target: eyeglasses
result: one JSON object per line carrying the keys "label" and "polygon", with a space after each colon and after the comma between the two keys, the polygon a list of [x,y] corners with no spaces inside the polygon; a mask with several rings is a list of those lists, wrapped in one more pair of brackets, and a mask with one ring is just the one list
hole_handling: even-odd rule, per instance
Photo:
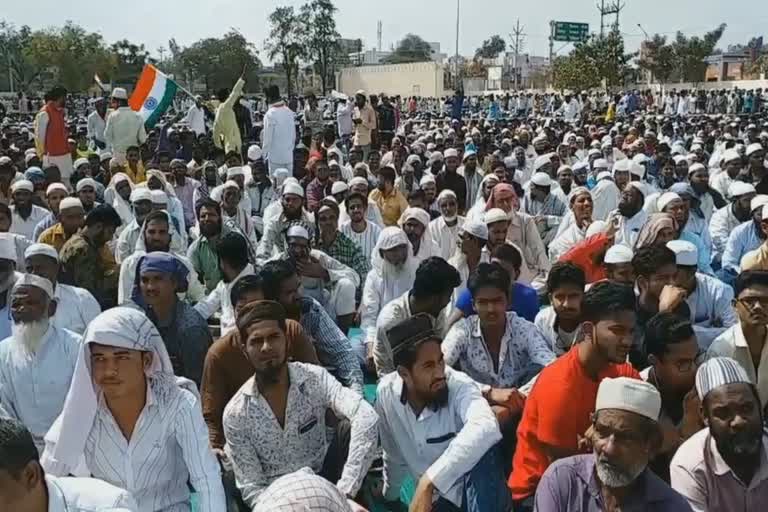
{"label": "eyeglasses", "polygon": [[682,373],[687,373],[697,368],[703,364],[706,358],[706,353],[700,349],[696,356],[693,360],[681,360],[674,363],[678,371]]}
{"label": "eyeglasses", "polygon": [[755,308],[759,304],[763,309],[768,309],[768,297],[743,297],[736,300],[741,303],[750,310]]}

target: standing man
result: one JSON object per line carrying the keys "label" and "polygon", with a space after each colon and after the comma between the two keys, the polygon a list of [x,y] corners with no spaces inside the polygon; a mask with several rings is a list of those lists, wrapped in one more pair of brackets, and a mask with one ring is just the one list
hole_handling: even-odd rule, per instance
{"label": "standing man", "polygon": [[65,118],[65,109],[67,90],[62,87],[57,86],[46,94],[46,103],[35,118],[35,143],[38,155],[42,158],[44,167],[56,166],[59,170],[64,181],[68,183],[73,171],[73,163],[68,142],[69,135]]}
{"label": "standing man", "polygon": [[276,169],[286,169],[293,175],[294,149],[296,145],[296,135],[295,114],[281,98],[279,89],[277,85],[271,85],[265,89],[266,99],[270,106],[264,117],[262,135],[262,155],[268,162],[269,176],[274,179]]}
{"label": "standing man", "polygon": [[132,110],[128,104],[128,97],[127,92],[124,88],[116,87],[111,94],[113,110],[107,118],[104,134],[107,147],[112,152],[112,160],[122,165],[127,162],[127,149],[132,146],[141,146],[147,139],[144,121],[140,114]]}
{"label": "standing man", "polygon": [[195,101],[190,107],[187,112],[185,120],[190,130],[195,133],[196,137],[206,134],[206,123],[205,125],[206,110],[203,103],[203,98],[199,95],[195,97]]}
{"label": "standing man", "polygon": [[368,102],[365,91],[359,89],[355,95],[355,105],[356,107],[353,118],[353,122],[356,126],[354,141],[354,146],[361,149],[363,153],[363,160],[368,161],[368,156],[371,150],[372,138],[372,132],[376,129],[377,125],[376,113],[373,108]]}
{"label": "standing man", "polygon": [[341,142],[341,148],[344,153],[344,157],[348,159],[354,128],[353,119],[354,103],[352,99],[348,98],[339,102],[336,113],[339,138]]}
{"label": "standing man", "polygon": [[88,116],[87,123],[87,138],[92,144],[92,149],[103,151],[106,149],[106,145],[105,136],[107,104],[104,98],[100,97],[95,100],[94,104],[95,110]]}
{"label": "standing man", "polygon": [[220,103],[216,110],[213,128],[213,140],[215,147],[222,149],[227,153],[234,151],[239,155],[241,154],[242,140],[234,110],[235,103],[240,100],[245,82],[244,78],[246,69],[244,66],[243,72],[230,93],[226,88],[218,91],[217,96]]}

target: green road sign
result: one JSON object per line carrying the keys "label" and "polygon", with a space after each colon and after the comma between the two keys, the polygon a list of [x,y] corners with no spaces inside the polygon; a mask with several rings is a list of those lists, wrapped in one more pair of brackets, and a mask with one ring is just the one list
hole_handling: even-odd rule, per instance
{"label": "green road sign", "polygon": [[585,40],[589,34],[589,25],[585,23],[562,22],[554,21],[553,38],[555,41],[566,42],[579,42]]}

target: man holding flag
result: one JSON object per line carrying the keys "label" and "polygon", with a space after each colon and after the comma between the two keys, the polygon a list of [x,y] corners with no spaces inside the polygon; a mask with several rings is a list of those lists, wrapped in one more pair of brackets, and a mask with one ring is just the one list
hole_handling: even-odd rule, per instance
{"label": "man holding flag", "polygon": [[104,135],[108,150],[112,151],[113,161],[124,165],[127,161],[126,156],[127,149],[132,146],[140,146],[148,139],[144,124],[144,118],[129,106],[127,93],[124,88],[116,87],[111,94],[113,110],[107,118]]}

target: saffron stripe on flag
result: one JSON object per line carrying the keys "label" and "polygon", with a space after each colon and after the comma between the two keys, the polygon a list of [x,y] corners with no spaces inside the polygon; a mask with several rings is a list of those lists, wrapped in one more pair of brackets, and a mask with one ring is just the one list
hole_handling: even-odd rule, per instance
{"label": "saffron stripe on flag", "polygon": [[155,82],[157,73],[154,66],[147,64],[144,68],[128,103],[133,111],[140,111]]}

